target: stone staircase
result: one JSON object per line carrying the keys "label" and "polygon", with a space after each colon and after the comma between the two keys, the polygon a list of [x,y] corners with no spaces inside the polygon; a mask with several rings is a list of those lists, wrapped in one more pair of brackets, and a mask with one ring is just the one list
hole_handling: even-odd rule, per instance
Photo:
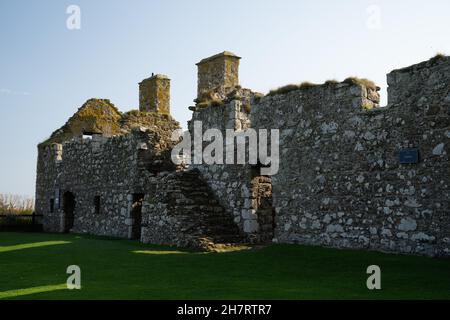
{"label": "stone staircase", "polygon": [[245,242],[245,237],[234,222],[232,216],[227,213],[214,196],[206,182],[202,179],[198,170],[185,171],[177,172],[173,179],[171,179],[168,192],[170,211],[177,215],[178,219],[182,224],[181,232],[185,235],[186,242],[186,246],[197,249],[211,251],[218,251],[230,249],[237,246],[242,246]]}

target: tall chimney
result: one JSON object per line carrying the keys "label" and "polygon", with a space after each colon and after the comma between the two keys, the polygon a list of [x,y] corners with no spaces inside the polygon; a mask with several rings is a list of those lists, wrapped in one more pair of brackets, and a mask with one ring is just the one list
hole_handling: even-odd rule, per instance
{"label": "tall chimney", "polygon": [[239,67],[239,61],[241,58],[231,52],[225,51],[223,52],[204,59],[197,63],[198,69],[198,83],[197,98],[201,97],[202,93],[209,92],[219,87],[232,88],[239,85],[239,79],[238,75]]}
{"label": "tall chimney", "polygon": [[153,75],[149,78],[145,79],[139,83],[139,110],[143,112],[154,112],[164,114],[170,114],[170,79],[165,75],[159,74]]}

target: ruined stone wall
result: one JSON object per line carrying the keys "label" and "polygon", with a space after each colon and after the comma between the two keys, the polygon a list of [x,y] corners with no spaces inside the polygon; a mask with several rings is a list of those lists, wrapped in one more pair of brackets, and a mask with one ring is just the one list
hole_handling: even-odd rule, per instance
{"label": "ruined stone wall", "polygon": [[[190,167],[198,169],[213,191],[221,204],[233,218],[235,222],[241,229],[247,233],[253,233],[257,230],[256,217],[251,211],[251,167],[247,164],[225,164],[225,159],[223,159],[223,164],[216,164],[210,165],[193,163]],[[202,124],[203,134],[207,129],[214,128],[220,130],[224,138],[224,154],[226,150],[226,130],[231,129],[241,132],[250,126],[248,110],[246,110],[245,106],[240,100],[235,100],[223,106],[213,106],[205,109],[195,110],[189,123],[189,130],[194,138],[194,122],[199,120]],[[205,142],[203,147],[208,146],[209,142]]]}
{"label": "ruined stone wall", "polygon": [[[450,133],[450,61],[448,57],[392,72],[388,77],[390,103],[388,107],[369,110],[362,109],[367,91],[363,85],[333,84],[293,91],[286,94],[264,97],[259,104],[252,106],[251,123],[254,128],[280,128],[280,171],[272,178],[273,202],[276,212],[275,242],[292,242],[350,248],[361,248],[433,255],[450,255],[450,167],[449,163]],[[421,155],[419,163],[399,164],[399,151],[416,147]]]}
{"label": "ruined stone wall", "polygon": [[[123,237],[131,237],[131,227],[133,223],[131,215],[133,194],[145,194],[154,192],[153,186],[158,178],[148,169],[152,167],[151,159],[157,159],[156,154],[158,140],[155,133],[144,128],[134,130],[129,134],[108,138],[97,135],[87,139],[79,138],[71,140],[62,144],[39,148],[39,161],[36,200],[36,212],[44,214],[44,227],[46,231],[64,232],[64,193],[71,192],[75,197],[74,225],[70,232]],[[95,197],[100,197],[100,209],[96,213],[95,204]],[[54,213],[50,212],[51,199],[56,203]]]}
{"label": "ruined stone wall", "polygon": [[169,173],[160,177],[155,187],[155,192],[147,195],[143,206],[143,224],[141,241],[145,243],[180,246],[201,249],[212,249],[218,244],[238,243],[242,241],[241,235],[238,228],[229,214],[220,205],[216,198],[197,170],[189,170]]}
{"label": "ruined stone wall", "polygon": [[[60,207],[59,198],[59,191],[57,187],[57,183],[58,171],[60,167],[60,162],[62,155],[62,144],[52,144],[54,145],[38,147],[37,171],[36,182],[35,207],[35,212],[38,214],[44,214],[43,221],[44,230],[51,232],[59,232],[61,228],[61,218],[58,209]],[[51,204],[50,202],[52,198],[53,200],[54,211],[50,209]]]}
{"label": "ruined stone wall", "polygon": [[[99,99],[90,99],[59,129],[54,132],[49,139],[38,145],[38,156],[36,186],[36,213],[44,215],[44,230],[55,232],[75,232],[124,237],[139,237],[139,230],[135,223],[138,219],[132,216],[132,206],[141,195],[154,192],[153,185],[161,172],[175,170],[175,166],[170,159],[170,150],[176,142],[171,140],[172,131],[179,129],[179,123],[168,114],[133,110],[122,114],[109,100]],[[65,208],[65,195],[73,195],[75,202],[73,227]],[[151,78],[153,82],[167,79],[157,75]]]}
{"label": "ruined stone wall", "polygon": [[[280,129],[280,163],[278,173],[270,177],[258,176],[258,165],[238,164],[215,164],[193,163],[188,171],[178,173],[170,160],[171,134],[179,125],[168,115],[132,111],[122,115],[106,100],[91,99],[60,129],[38,148],[36,199],[36,212],[44,214],[45,231],[64,231],[66,220],[62,200],[65,193],[70,192],[76,197],[73,232],[124,237],[133,237],[133,203],[143,196],[141,241],[151,243],[196,246],[209,246],[208,241],[230,243],[246,234],[247,240],[299,243],[347,248],[360,248],[432,255],[450,255],[450,58],[441,57],[389,73],[388,78],[389,107],[378,108],[379,99],[376,87],[365,81],[352,80],[341,83],[329,82],[323,85],[295,85],[285,87],[262,98],[250,90],[237,87],[237,69],[239,57],[223,53],[199,62],[199,91],[215,89],[209,101],[198,101],[188,126],[193,138],[196,120],[202,123],[202,133],[211,128],[221,130],[226,151],[226,129],[232,129],[241,134],[247,129]],[[400,163],[405,151],[413,155],[418,152],[418,162]],[[98,133],[91,139],[82,139],[79,134]],[[146,103],[159,97],[144,96]],[[95,203],[99,198],[101,203],[97,213]],[[216,90],[216,85],[228,88]]]}

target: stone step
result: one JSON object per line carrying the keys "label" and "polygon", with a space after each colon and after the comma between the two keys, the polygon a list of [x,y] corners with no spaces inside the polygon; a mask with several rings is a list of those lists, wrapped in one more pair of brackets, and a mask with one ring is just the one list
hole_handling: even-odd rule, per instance
{"label": "stone step", "polygon": [[238,227],[234,222],[232,216],[228,214],[213,195],[212,191],[205,181],[203,181],[198,171],[194,170],[180,173],[171,185],[170,205],[174,212],[179,212],[185,226],[182,232],[186,232],[192,240],[193,245],[208,250],[217,246],[224,246],[242,243],[244,239],[241,235]]}

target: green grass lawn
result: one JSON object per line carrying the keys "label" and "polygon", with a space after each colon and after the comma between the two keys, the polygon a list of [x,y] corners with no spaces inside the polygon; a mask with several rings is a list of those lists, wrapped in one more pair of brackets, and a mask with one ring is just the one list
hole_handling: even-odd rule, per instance
{"label": "green grass lawn", "polygon": [[[423,257],[386,254],[374,252],[329,249],[296,245],[274,245],[261,249],[222,253],[194,253],[168,247],[146,245],[133,241],[74,235],[26,233],[0,233],[0,299],[382,299],[450,299],[450,259],[435,259]],[[380,266],[382,273],[382,290],[371,291],[366,288],[366,267],[374,264]],[[66,269],[70,265],[79,265],[81,269],[82,290],[69,290],[64,286],[67,278]]]}

